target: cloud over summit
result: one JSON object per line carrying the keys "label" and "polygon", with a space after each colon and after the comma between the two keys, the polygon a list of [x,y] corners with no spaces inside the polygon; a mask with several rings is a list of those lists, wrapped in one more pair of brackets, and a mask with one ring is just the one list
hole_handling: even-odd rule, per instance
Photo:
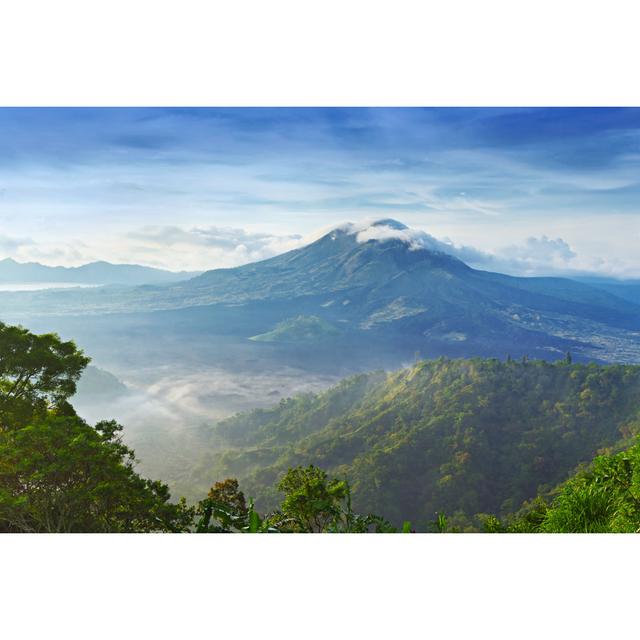
{"label": "cloud over summit", "polygon": [[522,243],[506,246],[491,252],[484,251],[470,246],[457,245],[448,239],[438,239],[422,230],[409,228],[403,224],[391,219],[381,220],[369,220],[358,223],[345,223],[337,228],[355,236],[358,242],[399,240],[403,242],[412,250],[425,250],[444,253],[454,256],[473,267],[519,275],[532,275],[567,274],[590,270],[574,260],[578,255],[563,238],[550,239],[545,235],[538,237],[528,237]]}

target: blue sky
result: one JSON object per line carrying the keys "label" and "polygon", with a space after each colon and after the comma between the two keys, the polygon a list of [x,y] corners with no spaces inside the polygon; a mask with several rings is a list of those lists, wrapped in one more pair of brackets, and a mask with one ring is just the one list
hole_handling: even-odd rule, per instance
{"label": "blue sky", "polygon": [[640,277],[640,109],[468,109],[259,109],[0,109],[0,257],[70,265],[97,259],[134,262],[177,269],[200,269],[234,265],[266,257],[298,245],[323,228],[349,220],[390,217],[466,248],[477,266],[515,273],[593,273]]}

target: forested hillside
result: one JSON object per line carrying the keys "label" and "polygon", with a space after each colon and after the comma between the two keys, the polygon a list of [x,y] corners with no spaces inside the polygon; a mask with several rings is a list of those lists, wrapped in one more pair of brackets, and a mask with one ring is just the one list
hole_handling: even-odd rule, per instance
{"label": "forested hillside", "polygon": [[424,531],[440,512],[446,512],[452,522],[467,523],[478,513],[510,514],[524,502],[564,481],[579,463],[588,462],[603,449],[619,447],[640,430],[640,366],[571,364],[569,359],[553,364],[542,361],[448,360],[425,361],[392,374],[377,373],[352,377],[326,392],[281,401],[275,408],[244,413],[219,423],[210,434],[210,446],[188,480],[200,494],[211,477],[236,477],[261,508],[271,508],[279,497],[271,487],[288,467],[312,463],[351,482],[355,509],[380,513],[397,524],[408,518]]}

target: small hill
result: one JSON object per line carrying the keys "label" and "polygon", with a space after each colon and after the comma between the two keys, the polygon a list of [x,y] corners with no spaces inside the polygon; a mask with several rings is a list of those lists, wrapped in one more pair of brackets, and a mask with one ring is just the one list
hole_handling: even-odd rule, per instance
{"label": "small hill", "polygon": [[130,389],[115,376],[109,372],[94,366],[90,365],[85,368],[77,384],[77,389],[76,394],[72,400],[82,402],[82,401],[97,400],[105,402],[115,399],[122,398],[130,393]]}
{"label": "small hill", "polygon": [[273,408],[244,413],[221,422],[210,432],[209,451],[191,472],[191,480],[201,493],[211,478],[238,477],[248,493],[257,497],[262,508],[274,505],[278,498],[268,489],[289,466],[316,464],[332,474],[346,476],[354,486],[354,505],[358,511],[379,513],[397,523],[408,518],[423,530],[439,511],[455,515],[460,520],[481,513],[509,514],[515,512],[523,502],[565,480],[578,464],[590,461],[602,448],[617,446],[640,430],[640,366],[551,363],[542,361],[452,360],[425,361],[391,374],[379,373],[358,375],[319,395],[309,394],[282,401]]}
{"label": "small hill", "polygon": [[278,323],[274,329],[268,332],[251,337],[250,339],[254,341],[271,342],[311,342],[338,335],[339,331],[331,324],[315,316],[305,316],[301,315]]}

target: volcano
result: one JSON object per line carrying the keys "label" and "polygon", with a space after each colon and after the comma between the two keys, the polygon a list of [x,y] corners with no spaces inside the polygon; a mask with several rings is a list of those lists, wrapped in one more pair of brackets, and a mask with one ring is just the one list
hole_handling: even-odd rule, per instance
{"label": "volcano", "polygon": [[[266,260],[234,268],[212,270],[185,281],[165,286],[121,287],[52,293],[40,292],[12,299],[11,309],[28,300],[30,313],[54,312],[67,315],[146,314],[153,325],[182,324],[200,332],[245,340],[268,334],[271,347],[288,344],[291,350],[317,349],[318,354],[333,344],[333,354],[339,354],[338,345],[357,346],[361,352],[379,349],[405,359],[416,351],[422,355],[483,356],[528,355],[549,358],[563,357],[568,349],[584,359],[637,361],[640,354],[640,306],[594,286],[564,278],[516,277],[474,269],[453,255],[452,247],[391,218],[364,224],[346,224],[328,231],[312,243]],[[313,331],[301,331],[301,327],[314,327]]]}

